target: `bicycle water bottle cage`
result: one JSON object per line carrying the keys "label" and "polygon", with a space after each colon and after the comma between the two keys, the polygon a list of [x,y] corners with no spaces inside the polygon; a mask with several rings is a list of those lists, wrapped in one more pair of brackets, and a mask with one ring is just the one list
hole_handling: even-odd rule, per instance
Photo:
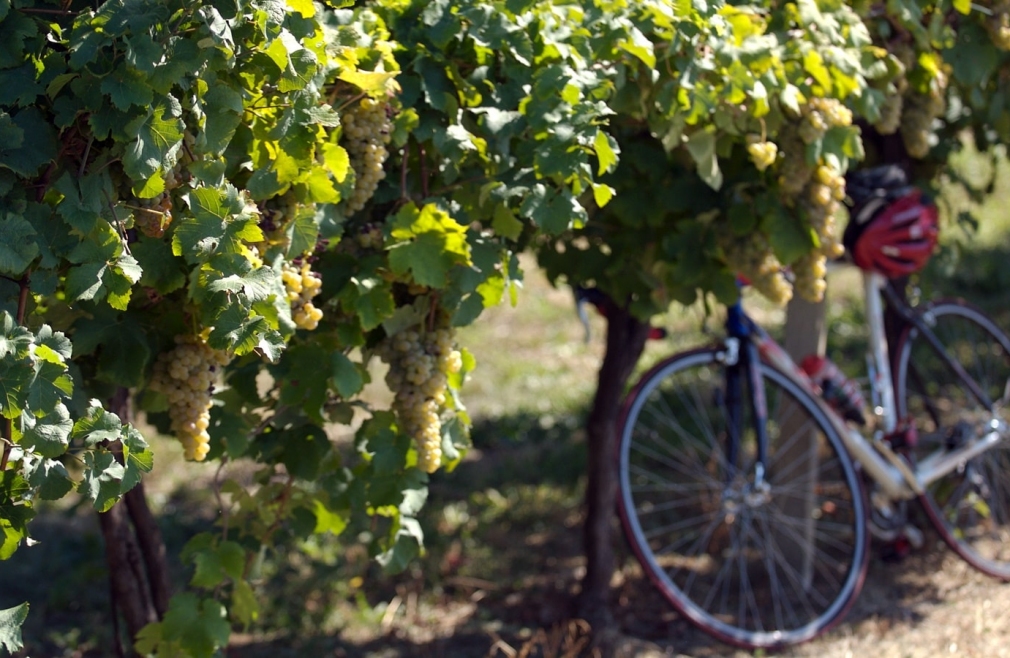
{"label": "bicycle water bottle cage", "polygon": [[853,204],[849,223],[843,235],[843,243],[853,262],[863,270],[878,272],[889,278],[905,276],[921,269],[929,259],[936,244],[938,235],[938,212],[934,203],[917,188],[908,185],[906,177],[900,168],[890,165],[850,174],[847,189]]}

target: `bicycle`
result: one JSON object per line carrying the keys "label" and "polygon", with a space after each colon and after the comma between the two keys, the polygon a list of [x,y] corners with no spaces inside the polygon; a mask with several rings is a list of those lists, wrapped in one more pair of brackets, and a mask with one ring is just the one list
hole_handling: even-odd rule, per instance
{"label": "bicycle", "polygon": [[[775,649],[809,640],[841,620],[860,591],[868,567],[871,527],[900,533],[907,525],[904,503],[917,497],[935,530],[955,552],[978,570],[1010,581],[1010,462],[1006,406],[1010,398],[1010,338],[977,308],[952,298],[913,309],[890,278],[895,268],[869,258],[866,245],[857,242],[848,249],[863,271],[873,427],[865,435],[858,424],[825,401],[822,390],[737,303],[727,310],[726,337],[716,344],[670,356],[645,373],[627,396],[619,426],[620,513],[626,536],[645,572],[670,603],[692,623],[726,643],[752,649]],[[855,177],[849,188],[861,191],[852,217],[911,216],[931,207],[893,171],[877,169]],[[884,323],[884,301],[901,323],[901,330],[889,346]],[[922,267],[934,244],[897,266],[901,275]]]}

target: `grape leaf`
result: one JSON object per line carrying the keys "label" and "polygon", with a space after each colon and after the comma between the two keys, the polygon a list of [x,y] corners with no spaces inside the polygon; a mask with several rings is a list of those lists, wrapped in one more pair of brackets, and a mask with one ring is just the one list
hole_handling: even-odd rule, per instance
{"label": "grape leaf", "polygon": [[358,368],[346,355],[335,351],[331,357],[331,366],[332,372],[330,378],[334,387],[343,398],[348,399],[360,391],[364,383],[362,375]]}
{"label": "grape leaf", "polygon": [[153,469],[154,461],[154,454],[138,430],[131,426],[126,426],[121,439],[125,468],[121,486],[122,493],[126,493],[140,482],[143,474],[148,473]]}
{"label": "grape leaf", "polygon": [[39,253],[39,249],[34,239],[36,232],[30,223],[21,216],[8,214],[0,220],[0,273],[12,277],[20,277]]}
{"label": "grape leaf", "polygon": [[85,452],[84,467],[81,481],[78,485],[78,491],[92,502],[95,509],[100,512],[108,511],[118,500],[122,492],[122,480],[126,469],[117,461],[112,453],[107,451],[99,452]]}
{"label": "grape leaf", "polygon": [[227,619],[224,607],[216,601],[207,599],[201,601],[195,594],[185,593],[174,596],[171,600],[169,610],[161,623],[164,637],[176,641],[194,658],[211,658],[216,649],[227,645],[230,634],[230,626]]}
{"label": "grape leaf", "polygon": [[123,157],[123,165],[126,172],[134,181],[146,180],[161,168],[170,168],[174,163],[175,154],[181,146],[184,126],[182,120],[172,115],[174,111],[163,102],[156,102],[145,114],[132,121],[125,126],[126,133],[132,140],[128,145]]}
{"label": "grape leaf", "polygon": [[204,131],[208,152],[219,155],[227,147],[240,123],[244,109],[241,94],[227,85],[217,85],[212,87],[204,97],[206,120]]}
{"label": "grape leaf", "polygon": [[31,450],[46,458],[54,458],[63,454],[69,445],[69,436],[74,424],[66,407],[62,402],[57,404],[54,408],[41,418],[36,419],[34,415],[28,412],[22,412],[22,437],[20,442],[23,447]]}
{"label": "grape leaf", "polygon": [[12,654],[20,650],[23,646],[22,642],[21,627],[27,617],[29,609],[29,605],[27,602],[13,608],[0,610],[0,646]]}
{"label": "grape leaf", "polygon": [[[8,142],[0,141],[0,167],[4,167],[23,177],[30,178],[36,175],[41,167],[55,158],[58,151],[56,132],[53,127],[43,116],[39,109],[32,107],[20,111],[12,119],[13,125],[21,131],[21,137]],[[0,124],[0,130],[4,125]]]}
{"label": "grape leaf", "polygon": [[341,534],[348,524],[347,515],[340,512],[331,511],[321,500],[317,499],[313,501],[313,511],[316,520],[313,530],[315,534],[331,533],[336,536]]}
{"label": "grape leaf", "polygon": [[85,446],[92,447],[103,441],[113,441],[118,440],[122,432],[122,422],[116,414],[106,411],[98,400],[91,400],[85,414],[75,422],[71,436],[72,440],[84,439]]}
{"label": "grape leaf", "polygon": [[153,91],[145,77],[141,72],[121,66],[103,78],[100,87],[101,91],[109,96],[114,106],[121,110],[127,110],[134,105],[144,107],[150,105],[154,97]]}
{"label": "grape leaf", "polygon": [[73,267],[68,271],[65,283],[65,291],[69,301],[89,300],[104,297],[104,291],[103,278],[108,267],[106,262],[91,262]]}
{"label": "grape leaf", "polygon": [[76,182],[68,171],[56,181],[55,188],[64,196],[57,207],[57,213],[73,228],[84,235],[90,234],[99,220],[105,203],[105,197],[102,180],[99,176],[87,176]]}
{"label": "grape leaf", "polygon": [[60,500],[74,489],[74,483],[63,463],[55,459],[39,459],[29,468],[26,461],[25,471],[30,485],[38,491],[38,495],[41,500]]}
{"label": "grape leaf", "polygon": [[19,67],[0,71],[0,106],[17,106],[26,107],[31,105],[39,95],[43,93],[43,88],[35,79],[35,66],[30,63]]}

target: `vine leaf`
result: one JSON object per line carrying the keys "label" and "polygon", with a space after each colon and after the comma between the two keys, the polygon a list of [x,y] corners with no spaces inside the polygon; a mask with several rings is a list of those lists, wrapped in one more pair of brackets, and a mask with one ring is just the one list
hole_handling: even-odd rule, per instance
{"label": "vine leaf", "polygon": [[21,627],[27,617],[30,605],[26,602],[18,606],[8,609],[0,610],[0,646],[11,653],[20,650],[23,646],[21,632]]}
{"label": "vine leaf", "polygon": [[19,474],[13,470],[7,470],[0,473],[0,560],[6,560],[15,552],[23,539],[28,536],[27,524],[34,515],[34,510],[30,505],[23,502],[26,495],[30,490],[30,484]]}
{"label": "vine leaf", "polygon": [[389,250],[389,264],[394,273],[404,275],[409,272],[416,283],[440,289],[445,286],[449,270],[455,265],[470,265],[470,247],[466,240],[466,229],[443,210],[429,204],[418,210],[414,204],[407,204],[396,214],[391,235],[396,242]]}
{"label": "vine leaf", "polygon": [[230,633],[230,628],[223,605],[213,600],[202,600],[194,593],[183,593],[172,597],[168,611],[161,622],[149,624],[138,633],[135,650],[142,655],[161,653],[158,649],[163,647],[172,655],[180,655],[180,649],[192,658],[211,658],[217,649],[227,644]]}
{"label": "vine leaf", "polygon": [[154,104],[147,113],[128,123],[125,128],[126,132],[133,140],[127,147],[123,159],[123,165],[126,172],[134,181],[146,181],[166,164],[174,164],[174,158],[182,143],[184,126],[182,120],[172,115],[170,109],[162,102]]}
{"label": "vine leaf", "polygon": [[41,500],[59,500],[74,489],[74,484],[64,464],[55,459],[40,458],[27,454],[24,459],[24,468],[29,484],[38,491],[38,495]]}
{"label": "vine leaf", "polygon": [[45,458],[56,458],[63,454],[69,445],[69,436],[73,428],[73,424],[69,412],[64,404],[60,402],[48,413],[42,418],[36,418],[34,414],[26,411],[21,414],[22,436],[19,444],[26,449],[30,449]]}
{"label": "vine leaf", "polygon": [[[56,157],[58,150],[56,132],[50,123],[44,118],[39,110],[33,107],[20,111],[12,120],[17,132],[10,131],[10,124],[5,128],[6,121],[0,122],[0,129],[9,134],[20,134],[20,139],[16,138],[8,142],[0,140],[0,167],[4,167],[23,177],[32,178],[42,166]],[[0,119],[6,119],[6,113],[0,113]]]}
{"label": "vine leaf", "polygon": [[36,231],[27,220],[17,215],[7,214],[0,222],[0,273],[12,277],[18,277],[24,272],[39,253],[39,248],[34,239]]}
{"label": "vine leaf", "polygon": [[146,107],[154,100],[153,91],[142,73],[123,67],[119,67],[110,74],[104,77],[100,86],[102,92],[110,97],[114,106],[121,110],[126,111],[132,106]]}
{"label": "vine leaf", "polygon": [[94,508],[100,512],[108,511],[118,500],[122,492],[122,481],[125,474],[125,467],[117,461],[113,453],[106,451],[93,451],[85,453],[82,479],[78,486],[78,491],[93,502]]}
{"label": "vine leaf", "polygon": [[141,433],[135,427],[127,426],[124,430],[121,439],[125,469],[120,492],[125,493],[141,482],[142,475],[150,472],[153,468],[154,462],[154,455]]}

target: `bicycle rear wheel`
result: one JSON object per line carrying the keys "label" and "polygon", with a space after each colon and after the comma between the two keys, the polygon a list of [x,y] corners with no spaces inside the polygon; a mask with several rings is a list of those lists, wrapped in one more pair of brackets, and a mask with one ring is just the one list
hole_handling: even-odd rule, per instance
{"label": "bicycle rear wheel", "polygon": [[[767,403],[769,446],[763,486],[756,479],[757,444],[746,378],[738,377],[741,390],[736,402],[727,401],[727,371],[720,349],[704,349],[673,356],[647,373],[628,397],[620,430],[620,511],[625,533],[644,570],[669,602],[693,623],[723,641],[748,648],[773,648],[809,640],[839,620],[857,595],[866,572],[868,539],[864,487],[837,433],[818,403],[784,374],[767,364],[760,365]],[[730,423],[740,426],[737,450],[727,449]]]}
{"label": "bicycle rear wheel", "polygon": [[[899,417],[913,419],[919,437],[914,453],[918,463],[988,432],[992,421],[1006,421],[1010,376],[1010,339],[979,310],[959,300],[948,300],[932,304],[923,316],[948,355],[961,366],[993,403],[992,409],[980,403],[960,377],[914,326],[907,328],[899,340],[896,352],[895,386]],[[995,447],[968,461],[929,485],[920,499],[932,523],[949,546],[972,566],[994,577],[1010,581],[1010,447],[1005,436]]]}

